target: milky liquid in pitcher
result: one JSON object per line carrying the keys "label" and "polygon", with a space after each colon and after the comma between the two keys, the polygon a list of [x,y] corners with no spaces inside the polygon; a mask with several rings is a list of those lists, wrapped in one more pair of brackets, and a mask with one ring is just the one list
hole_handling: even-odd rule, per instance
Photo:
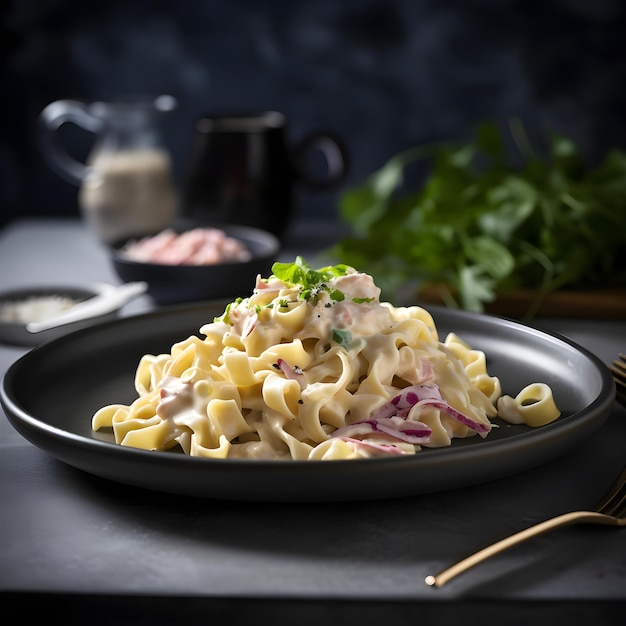
{"label": "milky liquid in pitcher", "polygon": [[170,224],[177,212],[177,197],[172,183],[170,158],[166,150],[152,149],[135,149],[119,151],[100,151],[88,162],[91,172],[82,183],[79,195],[79,203],[82,214],[87,223],[103,240],[112,243],[128,237],[155,233]]}

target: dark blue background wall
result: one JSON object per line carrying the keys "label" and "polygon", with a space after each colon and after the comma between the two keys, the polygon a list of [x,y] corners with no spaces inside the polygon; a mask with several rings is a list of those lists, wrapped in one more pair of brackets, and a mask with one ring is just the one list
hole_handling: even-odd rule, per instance
{"label": "dark blue background wall", "polygon": [[[294,140],[319,127],[341,133],[350,149],[352,166],[346,185],[361,180],[397,151],[422,141],[469,138],[475,123],[487,119],[502,120],[519,114],[533,132],[548,128],[572,135],[584,145],[591,161],[613,146],[626,147],[626,4],[620,0],[268,0],[102,0],[93,3],[82,0],[14,0],[2,4],[0,128],[0,225],[17,216],[31,214],[76,215],[76,189],[52,173],[39,154],[35,122],[43,106],[59,98],[104,99],[127,92],[172,93],[180,102],[167,130],[166,140],[174,158],[178,180],[183,176],[195,119],[208,111],[278,109],[290,118],[290,135]],[[315,195],[300,193],[299,210],[302,215],[335,215],[338,192]],[[67,131],[67,139],[78,156],[89,149],[89,136]]]}

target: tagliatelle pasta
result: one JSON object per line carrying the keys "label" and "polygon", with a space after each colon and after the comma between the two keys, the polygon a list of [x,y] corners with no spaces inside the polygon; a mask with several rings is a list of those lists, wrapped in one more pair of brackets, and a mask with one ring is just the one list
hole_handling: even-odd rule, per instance
{"label": "tagliatelle pasta", "polygon": [[103,407],[93,416],[92,429],[112,428],[117,444],[150,450],[180,449],[186,454],[198,457],[315,460],[346,459],[416,453],[423,447],[449,446],[454,438],[486,437],[494,426],[491,420],[498,416],[510,422],[539,426],[560,417],[549,386],[540,382],[523,388],[516,397],[503,396],[499,379],[489,375],[484,352],[473,349],[452,332],[441,341],[431,314],[421,306],[397,307],[379,301],[380,293],[371,276],[342,265],[312,270],[300,256],[295,263],[276,263],[269,279],[259,277],[251,296],[231,302],[222,316],[200,328],[201,337],[193,335],[172,346],[170,354],[143,355],[134,376],[137,399],[129,405],[115,404]]}

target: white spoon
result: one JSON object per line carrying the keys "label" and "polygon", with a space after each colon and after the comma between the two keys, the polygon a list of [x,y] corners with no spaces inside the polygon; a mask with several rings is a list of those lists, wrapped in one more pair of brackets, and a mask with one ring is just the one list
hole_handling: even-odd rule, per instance
{"label": "white spoon", "polygon": [[87,300],[80,302],[63,312],[47,320],[27,323],[26,330],[31,333],[38,333],[59,326],[106,314],[119,308],[131,300],[143,294],[147,289],[147,282],[132,282],[117,286],[105,285],[99,294]]}

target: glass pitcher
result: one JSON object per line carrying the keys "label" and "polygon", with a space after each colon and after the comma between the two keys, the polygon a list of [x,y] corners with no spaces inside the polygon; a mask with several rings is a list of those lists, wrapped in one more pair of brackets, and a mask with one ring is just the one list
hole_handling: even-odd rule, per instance
{"label": "glass pitcher", "polygon": [[[40,115],[42,147],[44,155],[53,169],[68,181],[79,186],[78,202],[81,213],[86,222],[104,242],[115,244],[127,238],[154,234],[171,223],[178,211],[178,201],[172,178],[170,156],[161,139],[160,117],[175,108],[176,102],[173,97],[164,95],[150,99],[138,99],[115,102],[95,102],[87,104],[72,100],[59,100],[48,105]],[[60,147],[56,130],[67,121],[97,135],[86,163],[81,163]]]}

